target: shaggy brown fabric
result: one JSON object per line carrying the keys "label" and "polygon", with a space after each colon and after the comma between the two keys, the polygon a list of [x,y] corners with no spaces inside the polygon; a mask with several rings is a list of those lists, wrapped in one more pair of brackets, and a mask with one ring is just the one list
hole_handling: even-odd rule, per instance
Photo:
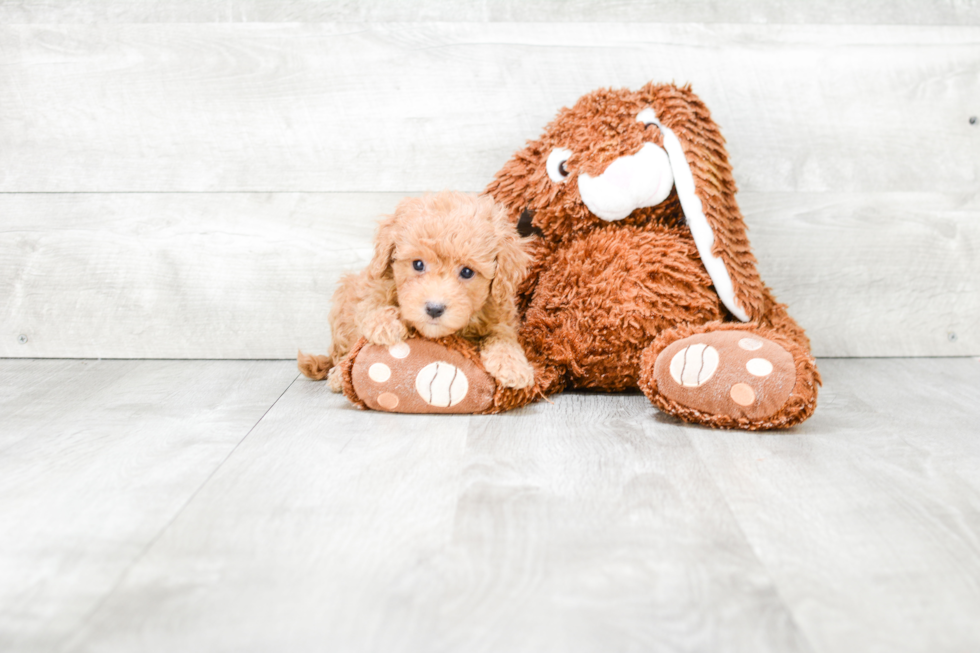
{"label": "shaggy brown fabric", "polygon": [[530,361],[542,360],[565,369],[572,384],[576,387],[617,391],[637,386],[641,353],[656,333],[675,324],[719,319],[723,309],[699,258],[693,241],[679,229],[655,224],[645,229],[635,226],[600,229],[570,239],[549,257],[549,265],[539,273],[533,296],[523,316],[522,340]]}
{"label": "shaggy brown fabric", "polygon": [[358,355],[363,347],[368,344],[366,339],[362,337],[353,344],[346,356],[336,363],[336,367],[340,368],[342,393],[358,408],[364,409],[368,408],[367,404],[358,396],[354,389],[353,372],[353,368]]}
{"label": "shaggy brown fabric", "polygon": [[[814,410],[819,379],[805,334],[760,279],[735,197],[736,187],[722,137],[707,108],[688,87],[649,84],[638,91],[602,89],[582,97],[573,107],[562,110],[540,138],[530,142],[507,162],[485,191],[506,206],[515,225],[524,214],[524,228],[538,234],[529,247],[533,262],[519,290],[518,306],[522,315],[521,342],[536,372],[535,390],[547,395],[569,386],[613,390],[639,386],[661,410],[686,420],[716,427],[754,429],[786,427],[806,419]],[[784,348],[797,366],[792,392],[778,411],[767,416],[704,412],[660,393],[654,374],[655,357],[672,342],[689,335],[727,329],[754,332]],[[713,253],[724,261],[734,286],[736,300],[751,318],[745,325],[735,320],[719,299],[697,251],[675,190],[658,206],[637,209],[620,221],[606,222],[591,214],[579,194],[577,179],[583,172],[597,177],[616,159],[637,153],[645,142],[664,144],[660,129],[637,122],[636,116],[648,106],[676,134],[685,152],[705,216],[714,234]],[[573,151],[564,166],[570,177],[558,184],[548,176],[544,162],[553,149],[561,147]],[[498,391],[495,403],[510,409],[532,399],[534,391]]]}
{"label": "shaggy brown fabric", "polygon": [[[637,91],[601,89],[582,97],[573,107],[562,109],[540,138],[530,141],[507,162],[484,192],[506,208],[508,217],[521,234],[536,234],[527,246],[533,262],[518,289],[517,306],[521,319],[520,341],[534,370],[535,386],[518,390],[497,387],[489,413],[513,408],[569,387],[615,391],[638,386],[660,410],[688,421],[721,428],[766,429],[789,427],[808,418],[815,409],[819,377],[805,334],[760,279],[735,197],[736,187],[721,134],[703,103],[688,87],[649,84]],[[750,318],[740,323],[722,303],[699,253],[675,188],[659,205],[636,209],[621,220],[605,221],[592,214],[579,193],[580,175],[601,176],[618,158],[635,156],[647,142],[664,147],[664,135],[656,124],[638,121],[637,116],[648,108],[678,138],[691,171],[704,216],[714,236],[712,253],[723,261],[733,284],[735,302]],[[689,345],[712,346],[718,354],[717,378],[693,388],[669,380],[670,357]],[[755,374],[765,363],[748,364],[752,357],[738,351],[739,334],[756,337],[772,373]],[[557,147],[572,151],[554,180],[547,171],[547,158]],[[480,363],[472,345],[451,337],[437,342]],[[688,336],[694,338],[669,350],[660,365],[662,384],[657,377],[658,355]],[[352,393],[348,363],[344,373],[344,390],[355,403],[361,401]]]}

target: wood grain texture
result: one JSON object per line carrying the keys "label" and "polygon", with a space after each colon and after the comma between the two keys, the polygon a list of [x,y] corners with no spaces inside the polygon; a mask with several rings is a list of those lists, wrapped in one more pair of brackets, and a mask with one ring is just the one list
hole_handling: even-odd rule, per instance
{"label": "wood grain texture", "polygon": [[299,381],[290,390],[113,593],[67,650],[86,651],[168,651],[193,649],[323,651],[606,651],[613,650],[810,651],[683,432],[649,435],[642,426],[654,412],[643,396],[567,396],[505,416],[483,417],[387,415],[356,411],[322,385]]}
{"label": "wood grain texture", "polygon": [[[50,411],[61,401],[66,386],[72,388],[74,396],[88,397],[87,393],[97,394],[105,390],[105,386],[118,380],[118,374],[105,376],[93,375],[91,367],[83,361],[71,360],[45,362],[35,366],[29,361],[0,361],[0,403],[2,407],[3,427],[0,431],[0,454],[21,440],[43,431],[48,423],[59,419],[59,415]],[[84,382],[79,385],[78,381],[84,378]]]}
{"label": "wood grain texture", "polygon": [[0,347],[0,356],[212,358],[295,358],[297,348],[323,352],[329,343],[328,313],[332,293],[341,272],[362,268],[371,254],[376,217],[394,209],[400,195],[234,194],[40,195],[0,195],[0,210],[5,222],[0,239],[0,294],[7,299],[0,305],[5,342]]}
{"label": "wood grain texture", "polygon": [[[0,326],[0,357],[292,358],[297,350],[326,351],[330,339],[326,316],[335,284],[342,272],[360,269],[369,260],[376,217],[393,210],[400,194],[0,194]],[[980,355],[980,205],[977,195],[742,193],[740,197],[763,278],[810,334],[816,354],[824,356]]]}
{"label": "wood grain texture", "polygon": [[297,376],[294,364],[283,362],[37,361],[1,360],[0,365],[0,561],[0,650],[20,653],[57,650],[76,631],[126,572]]}
{"label": "wood grain texture", "polygon": [[969,25],[980,24],[980,6],[973,0],[878,0],[856,3],[843,0],[823,0],[818,3],[802,3],[783,0],[693,0],[681,3],[662,0],[539,0],[532,2],[517,0],[484,0],[462,3],[455,0],[360,0],[356,2],[326,2],[315,0],[157,0],[152,3],[135,3],[122,0],[1,0],[0,5],[0,23],[209,22],[369,22],[419,21],[612,22],[790,23]]}
{"label": "wood grain texture", "polygon": [[187,507],[171,528],[127,575],[66,651],[146,650],[311,651],[404,650],[403,644],[387,648],[375,639],[389,631],[385,620],[430,580],[424,568],[452,539],[460,474],[470,416],[396,415],[358,410],[322,383],[298,380]]}
{"label": "wood grain texture", "polygon": [[[452,650],[482,650],[491,651],[642,651],[646,650],[761,651],[806,651],[811,650],[730,514],[683,431],[652,428],[658,414],[643,395],[568,394],[503,419],[480,417],[471,426],[456,518],[453,550],[447,556],[457,573],[440,573],[443,583],[417,596],[418,612],[430,615],[431,630],[454,633]],[[494,618],[498,627],[484,637],[483,605],[495,605]],[[424,650],[426,638],[419,636],[415,650]],[[449,596],[451,608],[435,612]]]}
{"label": "wood grain texture", "polygon": [[881,194],[839,194],[742,194],[741,201],[762,276],[808,332],[817,356],[959,356],[980,354],[980,257],[980,197],[974,194],[958,196],[909,193]]}
{"label": "wood grain texture", "polygon": [[443,23],[3,25],[0,29],[0,88],[5,89],[0,115],[0,192],[268,191],[404,192],[442,189],[479,190],[526,139],[536,137],[558,109],[597,87],[637,87],[650,80],[690,82],[712,110],[728,139],[739,187],[751,191],[871,192],[875,191],[974,192],[980,175],[980,126],[968,124],[980,104],[980,27],[783,26],[607,23]]}
{"label": "wood grain texture", "polygon": [[980,362],[973,359],[948,360],[824,360],[819,363],[826,384],[815,417],[788,433],[763,435],[733,432],[724,436],[695,429],[687,431],[729,503],[736,518],[816,651],[966,651],[980,649],[980,447],[976,434],[980,407]]}
{"label": "wood grain texture", "polygon": [[[980,446],[975,426],[980,416],[980,359],[958,359],[820,360],[825,380],[821,406],[810,421],[789,431],[767,434],[713,431],[682,424],[657,412],[642,395],[565,394],[511,413],[482,417],[391,415],[356,410],[321,384],[298,380],[276,401],[275,389],[289,384],[293,370],[283,363],[116,361],[0,361],[0,417],[29,437],[0,455],[0,519],[17,527],[0,529],[0,646],[5,652],[222,650],[494,652],[660,650],[703,651],[969,651],[980,647]],[[245,414],[276,403],[251,431]],[[232,431],[247,437],[228,455]]]}

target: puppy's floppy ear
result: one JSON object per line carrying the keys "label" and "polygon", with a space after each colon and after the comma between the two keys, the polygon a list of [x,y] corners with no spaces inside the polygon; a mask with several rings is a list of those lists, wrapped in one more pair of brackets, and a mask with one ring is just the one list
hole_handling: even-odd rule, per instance
{"label": "puppy's floppy ear", "polygon": [[[525,276],[530,262],[530,256],[525,250],[523,242],[508,215],[506,206],[494,203],[491,212],[491,219],[497,239],[496,270],[491,285],[491,297],[497,303],[503,305],[514,304],[517,288]],[[492,201],[490,197],[484,196],[481,200]]]}
{"label": "puppy's floppy ear", "polygon": [[396,247],[397,233],[397,225],[399,221],[399,214],[396,208],[396,214],[387,217],[379,223],[378,229],[375,240],[375,249],[374,254],[367,267],[368,277],[375,279],[381,279],[388,273]]}

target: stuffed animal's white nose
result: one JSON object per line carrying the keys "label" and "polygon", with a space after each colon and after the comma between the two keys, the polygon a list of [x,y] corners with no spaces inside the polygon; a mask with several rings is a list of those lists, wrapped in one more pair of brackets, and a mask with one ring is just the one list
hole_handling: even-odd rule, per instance
{"label": "stuffed animal's white nose", "polygon": [[625,192],[629,191],[635,171],[629,166],[622,165],[618,166],[611,165],[607,169],[600,177]]}
{"label": "stuffed animal's white nose", "polygon": [[583,173],[578,176],[579,193],[583,201],[593,214],[606,221],[616,221],[626,217],[636,209],[656,205],[664,201],[670,193],[674,181],[669,159],[665,151],[654,143],[645,143],[637,154],[619,157],[609,165],[603,173],[596,177]]}

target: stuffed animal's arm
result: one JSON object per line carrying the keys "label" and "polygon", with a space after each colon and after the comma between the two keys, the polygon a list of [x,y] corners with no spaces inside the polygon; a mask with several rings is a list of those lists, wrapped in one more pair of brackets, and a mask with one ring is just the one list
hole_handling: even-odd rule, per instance
{"label": "stuffed animal's arm", "polygon": [[527,246],[532,262],[527,269],[526,275],[517,287],[516,306],[519,315],[522,319],[532,299],[541,275],[546,266],[544,262],[549,260],[553,247],[539,238],[530,241]]}

